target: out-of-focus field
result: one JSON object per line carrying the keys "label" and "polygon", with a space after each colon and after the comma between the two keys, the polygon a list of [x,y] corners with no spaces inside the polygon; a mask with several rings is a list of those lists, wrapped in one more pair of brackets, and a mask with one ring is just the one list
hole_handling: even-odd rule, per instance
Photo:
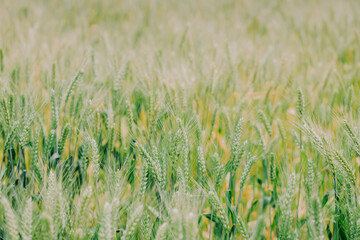
{"label": "out-of-focus field", "polygon": [[126,0],[26,1],[0,0],[0,239],[212,239],[360,239],[359,187],[360,145],[359,129],[360,111],[360,2],[353,0],[320,0],[230,1],[203,0],[195,1]]}

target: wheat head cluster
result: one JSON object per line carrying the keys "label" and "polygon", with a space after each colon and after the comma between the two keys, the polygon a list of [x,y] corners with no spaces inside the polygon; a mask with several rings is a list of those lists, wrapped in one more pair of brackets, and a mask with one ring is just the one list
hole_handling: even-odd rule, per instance
{"label": "wheat head cluster", "polygon": [[196,0],[61,0],[0,0],[0,239],[18,240],[43,239],[138,239],[142,240],[253,239],[360,239],[359,177],[360,163],[360,6],[359,0]]}

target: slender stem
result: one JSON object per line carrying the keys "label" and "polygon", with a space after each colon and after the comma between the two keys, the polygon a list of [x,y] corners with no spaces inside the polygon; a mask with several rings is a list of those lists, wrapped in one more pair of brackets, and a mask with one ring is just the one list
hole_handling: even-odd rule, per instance
{"label": "slender stem", "polygon": [[[233,186],[235,182],[236,173],[236,169],[233,168],[233,163],[235,159],[235,158],[233,155],[231,162],[231,167],[229,183],[228,190],[228,202],[231,207],[231,205],[233,196],[235,196],[235,193],[232,192]],[[235,236],[235,232],[236,224],[234,224],[234,226],[233,231],[229,231],[229,238],[228,238],[229,240],[232,232],[233,232]],[[228,210],[228,216],[232,215],[231,214],[230,210],[229,212]],[[236,212],[235,216],[237,214]],[[236,216],[235,219],[236,221]],[[235,202],[235,199],[234,200]]]}
{"label": "slender stem", "polygon": [[212,227],[213,213],[213,207],[211,207],[211,216],[210,220],[209,235],[209,239],[211,239]]}
{"label": "slender stem", "polygon": [[99,196],[98,188],[97,179],[95,179],[95,185],[97,196],[97,207],[99,208],[100,207]]}
{"label": "slender stem", "polygon": [[[75,160],[76,151],[77,145],[78,137],[76,134],[75,143],[74,150],[72,163],[70,164],[73,164]],[[73,171],[69,171],[71,172],[70,177],[70,181],[74,180],[73,179],[74,174]]]}
{"label": "slender stem", "polygon": [[15,180],[17,175],[19,172],[20,165],[21,161],[21,154],[19,149],[19,145],[18,148],[18,159],[16,169],[14,176],[14,180]]}
{"label": "slender stem", "polygon": [[337,194],[337,190],[336,179],[333,173],[332,176],[333,184],[334,188],[335,202],[335,216],[333,230],[334,239],[339,239],[339,234],[338,229],[339,231],[338,225],[338,221],[339,209],[338,204],[339,198]]}
{"label": "slender stem", "polygon": [[[302,164],[300,167],[300,171],[299,186],[299,190],[297,202],[297,209],[296,216],[297,226],[298,228],[299,220],[299,205],[300,201],[301,189],[302,171]],[[301,163],[301,156],[300,158],[300,165]]]}
{"label": "slender stem", "polygon": [[230,230],[227,234],[226,232],[226,240],[229,240],[230,238],[231,231],[230,233]]}
{"label": "slender stem", "polygon": [[2,170],[2,166],[5,159],[5,153],[4,151],[3,156],[1,160],[0,167],[0,172]]}
{"label": "slender stem", "polygon": [[78,135],[76,135],[75,142],[74,150],[73,153],[74,151],[73,156],[73,163],[75,161],[76,149],[77,149]]}
{"label": "slender stem", "polygon": [[355,204],[356,210],[358,208],[358,204],[357,193],[356,187],[354,185],[354,190]]}
{"label": "slender stem", "polygon": [[299,185],[299,189],[297,203],[296,221],[296,223],[297,229],[299,226],[299,207],[301,191],[301,187],[302,173],[302,153],[303,149],[302,138],[302,132],[300,128],[299,132],[300,150],[300,172]]}
{"label": "slender stem", "polygon": [[272,233],[271,235],[272,229],[271,230],[272,226],[271,213],[271,205],[270,203],[269,212],[269,221],[270,225],[269,226],[270,240],[272,240]]}
{"label": "slender stem", "polygon": [[66,110],[67,102],[65,102],[64,107],[63,115],[62,120],[61,133],[63,130],[65,119]]}
{"label": "slender stem", "polygon": [[242,189],[239,193],[238,198],[236,209],[236,215],[238,212],[239,207],[241,200],[240,202],[242,194]]}

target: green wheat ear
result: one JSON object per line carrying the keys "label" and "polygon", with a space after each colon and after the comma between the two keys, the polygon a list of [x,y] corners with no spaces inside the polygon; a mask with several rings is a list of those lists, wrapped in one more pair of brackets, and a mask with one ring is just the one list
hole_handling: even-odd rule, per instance
{"label": "green wheat ear", "polygon": [[142,216],[143,212],[143,205],[140,205],[130,215],[126,224],[126,228],[124,232],[123,233],[123,237],[122,235],[121,240],[132,239],[134,239],[134,235],[136,230],[136,228]]}
{"label": "green wheat ear", "polygon": [[264,126],[266,131],[271,138],[272,136],[272,132],[271,125],[268,119],[264,113],[263,111],[259,111],[258,114],[259,119],[260,119]]}
{"label": "green wheat ear", "polygon": [[56,191],[58,190],[57,185],[57,179],[55,171],[51,170],[48,177],[46,186],[46,190],[44,193],[44,210],[52,217],[54,216],[57,205],[56,203],[57,199],[58,192]]}
{"label": "green wheat ear", "polygon": [[37,128],[36,127],[33,139],[33,145],[31,149],[31,168],[38,179],[42,181],[42,177],[43,177],[41,169],[42,169],[41,167],[39,155],[39,148],[40,134],[40,130]]}
{"label": "green wheat ear", "polygon": [[113,239],[114,238],[114,234],[112,218],[112,207],[110,203],[106,202],[104,205],[103,212],[100,229],[98,235],[100,239],[109,240]]}
{"label": "green wheat ear", "polygon": [[204,154],[203,150],[201,146],[199,146],[198,149],[198,168],[199,178],[200,182],[204,181],[206,176],[206,166]]}
{"label": "green wheat ear", "polygon": [[236,156],[234,156],[233,160],[232,164],[233,162],[233,171],[235,171],[235,173],[238,168],[239,168],[241,160],[245,152],[245,148],[246,148],[248,142],[246,141],[244,141],[238,152],[238,155]]}
{"label": "green wheat ear", "polygon": [[240,181],[239,184],[239,189],[238,206],[240,203],[241,196],[245,185],[245,183],[248,178],[250,174],[251,170],[255,164],[257,159],[255,156],[252,156],[250,154],[245,164],[245,166],[241,175]]}
{"label": "green wheat ear", "polygon": [[267,146],[266,145],[266,141],[265,141],[263,133],[260,127],[256,124],[254,125],[254,129],[258,139],[258,143],[264,152],[265,151],[266,151]]}
{"label": "green wheat ear", "polygon": [[37,236],[38,234],[38,238],[36,239],[56,239],[56,233],[52,216],[51,216],[46,212],[44,212],[40,215],[37,227],[35,230]]}
{"label": "green wheat ear", "polygon": [[152,232],[153,222],[154,222],[151,218],[149,210],[144,213],[143,219],[142,217],[141,232],[142,232],[141,235],[142,236],[144,240],[150,240],[152,237]]}
{"label": "green wheat ear", "polygon": [[80,198],[76,206],[75,219],[73,227],[74,230],[77,231],[77,229],[82,229],[85,225],[86,227],[86,223],[88,212],[88,207],[91,195],[92,195],[92,190],[91,186],[88,186],[85,190],[81,192]]}
{"label": "green wheat ear", "polygon": [[248,232],[244,222],[240,215],[238,215],[236,221],[236,223],[239,229],[239,231],[244,239],[246,240],[250,239],[250,236]]}
{"label": "green wheat ear", "polygon": [[142,169],[142,174],[141,178],[139,191],[140,199],[144,198],[148,182],[149,173],[149,169],[147,160],[145,159],[143,160]]}
{"label": "green wheat ear", "polygon": [[164,223],[160,225],[156,234],[155,240],[163,240],[167,239],[168,223]]}
{"label": "green wheat ear", "polygon": [[356,178],[353,170],[351,166],[347,160],[336,150],[333,150],[333,156],[339,163],[345,171],[348,176],[348,180],[350,181],[352,185],[356,187]]}
{"label": "green wheat ear", "polygon": [[33,235],[33,203],[31,198],[29,198],[26,202],[23,213],[22,218],[21,233],[22,239],[27,240],[31,240]]}
{"label": "green wheat ear", "polygon": [[61,231],[65,230],[67,225],[68,215],[68,208],[67,204],[66,199],[64,196],[63,190],[60,182],[58,189],[57,202],[56,209],[56,213],[55,217],[56,223],[57,228]]}
{"label": "green wheat ear", "polygon": [[5,226],[5,230],[7,234],[10,238],[11,239],[17,240],[20,239],[19,236],[19,230],[17,218],[11,205],[7,198],[3,197],[1,197],[1,203],[4,209],[5,214],[4,215],[6,222]]}
{"label": "green wheat ear", "polygon": [[343,120],[343,126],[347,134],[351,141],[353,147],[356,152],[360,155],[360,142],[358,137],[354,129],[347,120]]}
{"label": "green wheat ear", "polygon": [[232,154],[236,155],[235,156],[239,154],[240,149],[241,145],[241,142],[240,144],[243,128],[245,122],[243,118],[240,118],[236,126],[234,135],[232,140],[231,147]]}
{"label": "green wheat ear", "polygon": [[16,130],[19,125],[19,122],[17,121],[12,124],[10,129],[6,137],[4,144],[4,149],[5,151],[7,150],[11,150],[9,149],[13,146],[16,135]]}
{"label": "green wheat ear", "polygon": [[293,218],[291,210],[292,202],[295,196],[296,178],[294,171],[289,177],[288,184],[286,190],[286,191],[282,197],[280,204],[281,216],[280,224],[279,226],[280,230],[279,235],[280,239],[292,239],[294,234],[292,228],[292,224]]}
{"label": "green wheat ear", "polygon": [[51,89],[51,129],[52,129],[56,130],[58,125],[59,125],[59,119],[58,106],[57,104],[55,90],[53,89]]}
{"label": "green wheat ear", "polygon": [[286,143],[287,138],[285,129],[283,125],[281,120],[279,118],[277,121],[277,124],[280,136],[284,144],[285,143]]}
{"label": "green wheat ear", "polygon": [[51,129],[47,139],[45,152],[47,157],[50,158],[51,158],[51,154],[54,149],[55,149],[56,145],[56,131],[55,129]]}
{"label": "green wheat ear", "polygon": [[213,191],[209,191],[208,194],[208,198],[210,203],[214,208],[219,215],[219,217],[223,226],[226,230],[230,230],[230,226],[228,217],[224,210],[220,201],[217,194]]}
{"label": "green wheat ear", "polygon": [[96,142],[94,138],[90,139],[90,143],[91,150],[89,154],[90,154],[89,158],[93,165],[93,173],[95,181],[95,182],[98,180],[100,168],[100,157],[98,147]]}
{"label": "green wheat ear", "polygon": [[134,131],[135,126],[134,117],[130,101],[128,100],[126,100],[127,112],[126,110],[128,122],[130,128],[130,132],[133,133]]}
{"label": "green wheat ear", "polygon": [[73,93],[77,85],[79,80],[83,77],[84,73],[83,71],[79,71],[74,78],[70,84],[66,92],[65,97],[65,106],[66,104],[69,100]]}
{"label": "green wheat ear", "polygon": [[61,134],[58,146],[58,151],[59,155],[61,155],[64,149],[67,138],[70,132],[70,125],[71,124],[67,123],[64,128]]}
{"label": "green wheat ear", "polygon": [[277,183],[276,168],[275,154],[272,152],[271,151],[270,158],[270,169],[269,167],[270,174],[269,174],[271,182],[274,184],[276,184]]}
{"label": "green wheat ear", "polygon": [[299,89],[297,93],[297,106],[296,104],[297,115],[299,119],[303,119],[304,113],[305,112],[304,107],[304,97],[303,93],[301,89]]}

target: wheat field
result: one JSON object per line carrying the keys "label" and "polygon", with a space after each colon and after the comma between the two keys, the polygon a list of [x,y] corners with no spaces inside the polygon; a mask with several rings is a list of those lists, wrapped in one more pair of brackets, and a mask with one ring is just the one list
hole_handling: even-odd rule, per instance
{"label": "wheat field", "polygon": [[360,2],[356,0],[239,0],[166,0],[52,0],[0,0],[0,239],[121,239],[162,240],[225,239],[360,239],[359,177],[360,163]]}

